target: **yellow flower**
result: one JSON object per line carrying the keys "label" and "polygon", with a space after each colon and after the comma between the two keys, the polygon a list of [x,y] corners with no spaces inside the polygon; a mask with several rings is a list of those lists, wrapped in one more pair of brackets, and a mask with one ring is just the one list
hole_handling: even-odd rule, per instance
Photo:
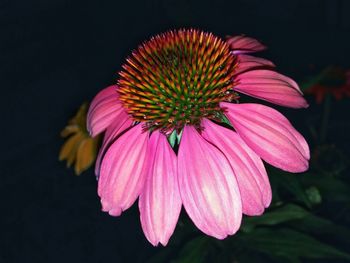
{"label": "yellow flower", "polygon": [[74,165],[75,175],[80,175],[84,171],[91,167],[95,160],[99,147],[100,137],[91,138],[86,128],[86,118],[88,107],[88,103],[86,102],[81,105],[75,116],[69,121],[67,126],[63,129],[61,133],[61,137],[66,138],[66,140],[61,149],[59,155],[59,161],[67,160],[67,167],[71,167],[73,163]]}

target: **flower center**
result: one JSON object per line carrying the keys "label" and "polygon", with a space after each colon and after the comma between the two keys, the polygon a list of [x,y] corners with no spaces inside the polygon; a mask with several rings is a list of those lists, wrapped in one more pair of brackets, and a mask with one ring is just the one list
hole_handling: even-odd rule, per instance
{"label": "flower center", "polygon": [[232,79],[237,61],[236,57],[231,53],[225,41],[209,33],[193,30],[179,30],[177,31],[170,31],[152,38],[137,48],[127,60],[123,66],[123,70],[119,73],[120,77],[118,81],[120,100],[130,116],[136,121],[145,123],[145,127],[150,130],[159,129],[167,133],[175,129],[179,131],[186,125],[193,125],[200,127],[201,117],[219,120],[222,113],[218,102],[225,101],[230,101],[236,98],[233,88]]}

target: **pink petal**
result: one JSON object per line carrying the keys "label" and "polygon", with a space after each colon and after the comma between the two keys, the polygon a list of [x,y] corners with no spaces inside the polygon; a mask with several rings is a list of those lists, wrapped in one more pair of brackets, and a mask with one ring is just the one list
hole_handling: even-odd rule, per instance
{"label": "pink petal", "polygon": [[93,137],[104,131],[119,114],[124,111],[120,102],[118,98],[118,95],[116,91],[117,86],[113,85],[106,88],[97,94],[93,100],[90,106],[87,117],[87,128],[90,133]]}
{"label": "pink petal", "polygon": [[123,211],[127,209],[132,205],[139,195],[144,184],[145,176],[148,170],[148,164],[146,161],[147,146],[149,138],[148,132],[142,132],[142,125],[138,124],[126,132],[112,144],[106,153],[102,161],[100,172],[100,176],[98,184],[98,193],[101,198],[101,200],[103,211],[107,211],[112,215],[118,216]]}
{"label": "pink petal", "polygon": [[269,107],[258,104],[242,104],[220,103],[220,106],[227,109],[226,115],[235,129],[248,146],[260,156],[264,160],[274,166],[290,172],[305,172],[308,168],[308,161],[310,157],[309,148],[307,143],[300,133],[296,131],[288,120],[279,112]]}
{"label": "pink petal", "polygon": [[248,70],[256,69],[261,68],[272,68],[276,66],[270,61],[266,59],[256,57],[244,54],[240,54],[237,56],[238,60],[238,61],[235,73],[237,75]]}
{"label": "pink petal", "polygon": [[214,146],[202,138],[193,126],[185,126],[180,144],[178,155],[178,164],[179,186],[182,200],[185,208],[189,216],[197,227],[206,234],[221,239],[236,232],[240,228],[242,214],[241,199],[237,183],[230,165],[224,155]]}
{"label": "pink petal", "polygon": [[303,95],[298,86],[296,82],[289,78],[274,71],[268,70],[251,70],[238,75],[234,80],[238,83],[234,89],[239,92],[254,97],[265,100],[272,103],[284,106],[295,108],[304,108],[308,107],[308,104],[302,95]]}
{"label": "pink petal", "polygon": [[221,150],[228,160],[233,170],[237,180],[241,196],[243,213],[249,215],[259,215],[263,213],[265,207],[268,207],[271,201],[272,195],[269,180],[264,166],[261,160],[244,142],[239,136],[238,134],[233,131],[218,125],[206,119],[205,118],[202,122],[203,129],[202,136]]}
{"label": "pink petal", "polygon": [[235,37],[228,36],[227,40],[226,40],[233,52],[233,54],[251,53],[261,51],[266,49],[266,46],[265,46],[255,39],[241,35],[239,36],[233,36]]}
{"label": "pink petal", "polygon": [[164,246],[167,244],[170,237],[174,231],[181,209],[181,200],[178,187],[177,166],[177,158],[173,150],[170,146],[165,136],[157,131],[154,131],[151,136],[149,143],[148,155],[149,157],[148,161],[150,166],[144,188],[140,195],[139,200],[140,217],[143,230],[148,240],[155,246],[160,242]]}
{"label": "pink petal", "polygon": [[106,133],[105,133],[103,142],[98,154],[95,165],[95,172],[96,176],[99,176],[99,172],[102,159],[108,148],[115,139],[123,132],[130,127],[131,127],[133,121],[131,120],[125,112],[120,112],[120,113],[116,118],[114,122],[112,122],[110,126],[106,129]]}
{"label": "pink petal", "polygon": [[98,104],[107,97],[112,96],[110,95],[115,96],[117,94],[116,91],[118,87],[117,85],[112,85],[102,90],[96,95],[91,103],[90,107],[95,108],[97,104]]}

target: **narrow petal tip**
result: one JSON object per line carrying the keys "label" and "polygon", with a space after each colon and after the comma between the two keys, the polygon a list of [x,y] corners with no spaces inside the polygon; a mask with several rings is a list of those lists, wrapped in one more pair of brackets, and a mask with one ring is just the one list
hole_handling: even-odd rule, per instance
{"label": "narrow petal tip", "polygon": [[98,183],[98,193],[101,198],[103,209],[108,211],[113,214],[118,215],[123,211],[129,208],[135,201],[139,195],[144,184],[146,172],[148,168],[148,163],[145,161],[148,141],[148,133],[142,133],[142,125],[137,125],[126,132],[113,143],[108,150],[103,158],[100,171],[100,177]]}
{"label": "narrow petal tip", "polygon": [[114,216],[116,217],[121,215],[122,211],[122,209],[118,208],[115,208],[111,209],[109,212],[108,210],[109,215]]}
{"label": "narrow petal tip", "polygon": [[237,85],[235,86],[235,90],[241,93],[260,99],[279,105],[294,108],[307,108],[308,104],[303,95],[298,85],[295,81],[288,77],[276,72],[272,70],[262,69],[256,69],[248,71],[242,73],[237,76]]}
{"label": "narrow petal tip", "polygon": [[253,38],[242,35],[238,35],[240,36],[226,36],[227,40],[226,40],[232,50],[233,54],[237,54],[252,53],[264,50],[268,48],[257,40]]}

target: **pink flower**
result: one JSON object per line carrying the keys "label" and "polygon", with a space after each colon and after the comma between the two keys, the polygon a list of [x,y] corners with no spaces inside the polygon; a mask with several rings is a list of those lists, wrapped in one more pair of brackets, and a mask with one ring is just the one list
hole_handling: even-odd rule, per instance
{"label": "pink flower", "polygon": [[238,103],[239,97],[237,92],[287,107],[300,108],[308,106],[297,84],[291,79],[274,71],[274,63],[247,54],[266,48],[256,40],[243,36],[230,37],[225,41],[211,34],[195,30],[177,30],[155,36],[137,48],[124,64],[117,84],[102,90],[93,100],[88,115],[88,128],[93,137],[105,131],[104,141],[96,163],[96,173],[99,178],[98,190],[103,210],[114,216],[118,216],[139,198],[140,217],[143,230],[148,240],[155,246],[159,243],[166,245],[175,228],[182,205],[196,226],[206,234],[221,239],[236,232],[240,227],[242,215],[260,215],[271,202],[271,188],[262,159],[278,168],[292,172],[302,172],[308,169],[309,149],[305,140],[282,114],[270,107],[252,103]]}

